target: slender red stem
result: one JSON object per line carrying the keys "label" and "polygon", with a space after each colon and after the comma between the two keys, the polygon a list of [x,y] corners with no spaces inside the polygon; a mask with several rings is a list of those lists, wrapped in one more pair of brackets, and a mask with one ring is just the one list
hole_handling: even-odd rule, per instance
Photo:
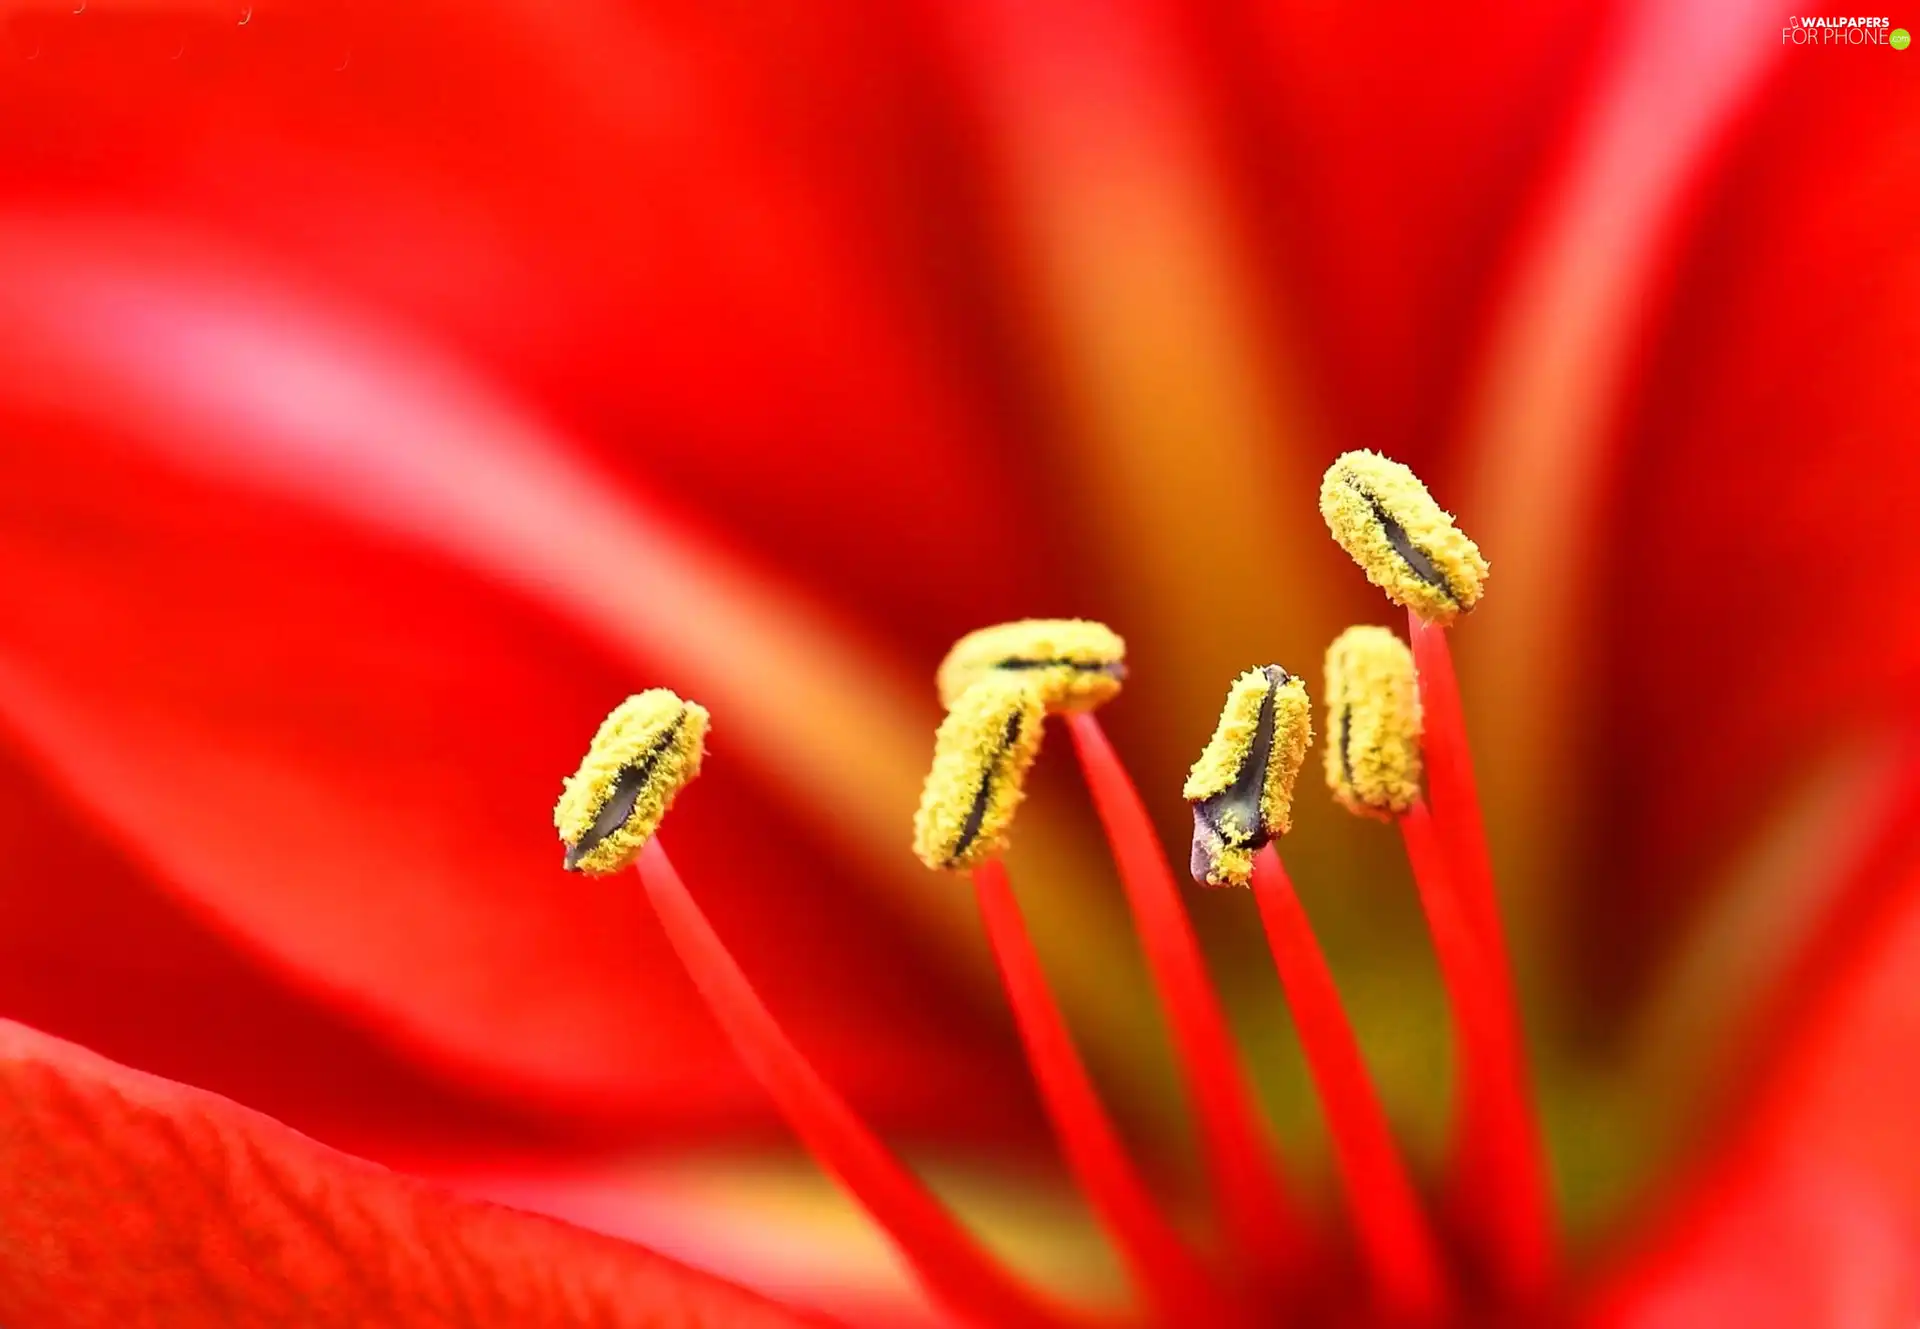
{"label": "slender red stem", "polygon": [[[1462,704],[1446,628],[1428,623],[1409,610],[1409,637],[1414,658],[1424,726],[1423,755],[1435,819],[1440,825],[1459,879],[1458,889],[1469,923],[1489,955],[1505,959],[1505,942]],[[1499,981],[1511,983],[1503,963]]]}
{"label": "slender red stem", "polygon": [[1252,887],[1279,976],[1325,1114],[1362,1251],[1370,1267],[1382,1307],[1400,1318],[1423,1321],[1438,1318],[1447,1296],[1438,1247],[1400,1157],[1335,984],[1305,912],[1277,851],[1269,844],[1255,858]]}
{"label": "slender red stem", "polygon": [[964,1321],[981,1326],[1057,1329],[1074,1321],[1050,1308],[974,1240],[823,1079],[777,1024],[694,900],[655,837],[640,852],[639,875],[669,939],[707,1005],[741,1057],[815,1158],[859,1201],[886,1232],[934,1299]]}
{"label": "slender red stem", "polygon": [[1065,1022],[1052,996],[1002,862],[991,859],[974,870],[973,877],[984,923],[1036,1080],[1062,1148],[1087,1199],[1125,1259],[1138,1288],[1167,1322],[1244,1323],[1244,1314],[1226,1300],[1210,1276],[1164,1218],[1133,1165],[1072,1044]]}
{"label": "slender red stem", "polygon": [[1303,1261],[1309,1231],[1283,1189],[1272,1153],[1256,1117],[1254,1102],[1166,856],[1139,793],[1092,713],[1073,713],[1067,717],[1080,762],[1109,841],[1159,998],[1169,1021],[1182,1074],[1199,1121],[1213,1189],[1231,1237],[1252,1271],[1269,1281],[1284,1281]]}
{"label": "slender red stem", "polygon": [[[1475,1049],[1462,1045],[1462,1061],[1480,1069],[1466,1075],[1450,1196],[1469,1229],[1479,1234],[1493,1270],[1509,1292],[1523,1299],[1539,1292],[1553,1277],[1556,1247],[1544,1154],[1525,1068],[1525,1047],[1459,689],[1446,629],[1409,612],[1408,623],[1424,720],[1423,755],[1443,863],[1429,868],[1423,898],[1443,889],[1451,894],[1478,959],[1455,956],[1447,982],[1457,1007],[1463,986],[1479,996],[1478,1033],[1463,1025],[1460,1032],[1474,1036]],[[1419,823],[1409,827],[1409,854],[1426,828],[1424,811]],[[1450,965],[1442,950],[1443,972]]]}
{"label": "slender red stem", "polygon": [[1484,921],[1475,919],[1457,882],[1456,858],[1423,801],[1417,801],[1399,823],[1451,1006],[1462,1106],[1452,1195],[1499,1288],[1521,1302],[1536,1300],[1550,1286],[1555,1260],[1542,1148],[1526,1075],[1519,1020],[1501,959],[1486,949]]}

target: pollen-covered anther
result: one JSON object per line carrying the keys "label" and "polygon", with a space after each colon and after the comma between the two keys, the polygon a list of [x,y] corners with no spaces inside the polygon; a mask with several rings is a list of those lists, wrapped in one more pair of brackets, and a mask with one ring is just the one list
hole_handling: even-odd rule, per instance
{"label": "pollen-covered anther", "polygon": [[1247,671],[1233,681],[1217,728],[1190,773],[1182,794],[1192,805],[1195,826],[1190,870],[1198,882],[1216,886],[1248,884],[1255,854],[1272,839],[1288,831],[1294,787],[1312,737],[1310,703],[1304,682],[1275,664]]}
{"label": "pollen-covered anther", "polygon": [[1001,624],[971,632],[956,643],[938,669],[937,680],[942,705],[952,707],[961,695],[988,674],[1021,674],[1037,689],[1048,712],[1092,711],[1117,695],[1125,676],[1123,639],[1101,623],[1076,619],[1030,619]]}
{"label": "pollen-covered anther", "polygon": [[1390,630],[1373,625],[1347,628],[1329,647],[1324,661],[1328,735],[1324,756],[1327,782],[1337,801],[1354,813],[1387,819],[1407,811],[1420,795],[1422,719],[1413,656],[1408,646]]}
{"label": "pollen-covered anther", "polygon": [[1353,451],[1341,455],[1324,474],[1320,497],[1321,511],[1331,533],[1374,583],[1395,602],[1430,622],[1446,625],[1478,604],[1490,567],[1472,540],[1457,528],[1451,515],[1438,505],[1421,481],[1406,466],[1369,451]]}
{"label": "pollen-covered anther", "polygon": [[1015,811],[1024,796],[1024,783],[1039,750],[1046,713],[1042,692],[1029,677],[1018,674],[989,674],[957,696],[936,734],[934,759],[914,821],[914,852],[929,868],[958,870],[970,868],[1002,848]]}
{"label": "pollen-covered anther", "polygon": [[682,699],[667,689],[652,689],[626,699],[604,719],[576,774],[565,779],[553,819],[566,848],[564,867],[595,874],[612,873],[630,863],[657,828],[676,794],[699,774],[709,716],[702,706]]}

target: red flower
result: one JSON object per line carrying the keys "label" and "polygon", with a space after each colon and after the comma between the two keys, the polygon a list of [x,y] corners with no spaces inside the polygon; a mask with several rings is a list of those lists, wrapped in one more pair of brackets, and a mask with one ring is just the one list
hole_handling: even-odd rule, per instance
{"label": "red flower", "polygon": [[[797,1043],[866,1118],[1029,1197],[1060,1192],[963,890],[916,871],[903,848],[936,710],[924,674],[961,629],[1058,605],[1113,620],[1132,642],[1133,694],[1111,717],[1165,837],[1180,830],[1172,791],[1226,679],[1255,660],[1311,661],[1342,622],[1379,612],[1310,516],[1319,469],[1342,448],[1376,446],[1425,472],[1494,559],[1493,591],[1459,646],[1562,1204],[1601,1313],[1637,1323],[1838,1322],[1912,1305],[1920,1165],[1908,1143],[1912,791],[1899,777],[1920,633],[1897,579],[1920,477],[1900,427],[1916,328],[1914,84],[1894,49],[1791,46],[1754,6],[1462,8],[1358,21],[1295,5],[938,6],[841,17],[801,8],[153,8],[99,1],[8,14],[0,111],[0,760],[8,873],[0,897],[0,1013],[24,1022],[0,1055],[0,1323],[589,1322],[599,1306],[646,1323],[654,1293],[775,1316],[645,1254],[368,1171],[210,1096],[106,1064],[58,1038],[239,1101],[360,1154],[646,1235],[735,1274],[884,1317],[895,1304],[835,1267],[774,1271],[779,1243],[703,1240],[688,1149],[764,1152],[785,1137],[680,971],[639,890],[588,890],[561,876],[544,811],[595,718],[624,693],[666,682],[715,710],[712,767],[669,837],[715,927]],[[1289,851],[1401,1135],[1430,1146],[1444,1126],[1442,1005],[1407,892],[1374,885],[1378,842],[1307,799]],[[1125,1096],[1130,1135],[1155,1140],[1170,1081],[1091,822],[1042,789],[1011,864],[1081,1051]],[[1190,900],[1223,975],[1250,964],[1240,912]],[[1292,1157],[1318,1154],[1295,1075],[1268,1084]],[[1281,1036],[1271,991],[1222,986],[1263,1049]],[[644,1189],[590,1168],[613,1151],[652,1160]]]}

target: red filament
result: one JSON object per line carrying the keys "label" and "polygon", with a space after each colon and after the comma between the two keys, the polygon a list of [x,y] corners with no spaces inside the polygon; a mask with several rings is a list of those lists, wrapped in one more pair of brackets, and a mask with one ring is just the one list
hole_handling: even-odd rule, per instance
{"label": "red filament", "polygon": [[1435,1240],[1404,1167],[1330,971],[1290,879],[1274,847],[1269,844],[1255,857],[1252,886],[1277,970],[1328,1125],[1362,1253],[1370,1269],[1382,1307],[1404,1319],[1429,1320],[1438,1316],[1445,1298],[1443,1269]]}
{"label": "red filament", "polygon": [[[1431,821],[1422,807],[1403,821],[1410,858],[1418,849],[1427,862],[1414,864],[1455,1015],[1463,1083],[1462,1119],[1450,1192],[1470,1232],[1479,1236],[1491,1269],[1503,1289],[1524,1300],[1537,1295],[1554,1276],[1555,1252],[1543,1150],[1525,1069],[1525,1049],[1459,691],[1446,629],[1408,612],[1409,634],[1423,716],[1423,752],[1433,805]],[[1439,914],[1457,914],[1460,935],[1443,944]]]}
{"label": "red filament", "polygon": [[1418,800],[1399,822],[1450,1004],[1461,1098],[1451,1195],[1468,1233],[1477,1243],[1491,1275],[1508,1295],[1523,1302],[1539,1297],[1551,1282],[1554,1260],[1542,1149],[1526,1076],[1520,1026],[1502,953],[1489,950],[1484,917],[1476,917],[1458,883],[1458,866],[1425,803]]}
{"label": "red filament", "polygon": [[1183,1079],[1199,1121],[1211,1182],[1229,1233],[1251,1269],[1273,1280],[1297,1269],[1306,1250],[1307,1230],[1281,1185],[1274,1158],[1258,1120],[1253,1099],[1167,859],[1139,793],[1092,713],[1071,713],[1067,718],[1086,780],[1109,841],[1158,995],[1168,1018]]}
{"label": "red filament", "polygon": [[778,1025],[692,897],[655,836],[641,851],[638,869],[648,895],[677,954],[726,1036],[814,1157],[867,1209],[918,1275],[929,1294],[962,1320],[984,1327],[1019,1326],[1023,1329],[1058,1329],[1075,1321],[1047,1306],[979,1244],[834,1091]]}
{"label": "red filament", "polygon": [[1226,1302],[1208,1274],[1163,1216],[1137,1173],[1072,1044],[1065,1022],[1050,992],[1003,865],[991,859],[974,870],[973,877],[985,927],[1035,1077],[1062,1148],[1084,1194],[1125,1259],[1136,1284],[1167,1323],[1233,1324],[1245,1321],[1239,1311]]}

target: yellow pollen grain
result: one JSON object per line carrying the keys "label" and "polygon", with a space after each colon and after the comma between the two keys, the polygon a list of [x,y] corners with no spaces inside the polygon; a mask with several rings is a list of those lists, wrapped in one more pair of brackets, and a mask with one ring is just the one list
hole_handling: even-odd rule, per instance
{"label": "yellow pollen grain", "polygon": [[1024,797],[1024,783],[1040,748],[1046,712],[1044,697],[1032,679],[1019,675],[989,674],[957,696],[936,734],[934,758],[914,821],[913,849],[929,868],[957,870],[971,868],[1002,848],[1016,809]]}
{"label": "yellow pollen grain", "polygon": [[576,773],[566,778],[554,814],[554,823],[567,850],[565,867],[593,874],[611,873],[630,863],[657,828],[676,795],[700,773],[709,718],[706,709],[665,689],[652,689],[627,698],[604,719]]}
{"label": "yellow pollen grain", "polygon": [[1304,682],[1275,665],[1246,671],[1234,680],[1215,731],[1190,772],[1182,796],[1193,805],[1195,824],[1192,870],[1196,879],[1211,885],[1245,885],[1250,877],[1254,852],[1289,829],[1294,788],[1312,738],[1311,707]]}
{"label": "yellow pollen grain", "polygon": [[981,678],[997,673],[1024,675],[1038,691],[1048,712],[1091,711],[1117,695],[1124,677],[1125,644],[1121,638],[1102,623],[1077,619],[1028,619],[996,625],[969,633],[955,644],[938,670],[937,681],[942,705],[949,707]]}
{"label": "yellow pollen grain", "polygon": [[1406,811],[1420,794],[1422,717],[1411,649],[1390,630],[1373,625],[1347,628],[1328,648],[1325,661],[1328,738],[1325,750],[1326,779],[1336,801],[1354,813],[1386,819]]}
{"label": "yellow pollen grain", "polygon": [[1489,571],[1488,562],[1408,467],[1370,451],[1351,451],[1340,456],[1325,473],[1320,494],[1320,510],[1333,537],[1389,599],[1433,623],[1448,624],[1479,603]]}

